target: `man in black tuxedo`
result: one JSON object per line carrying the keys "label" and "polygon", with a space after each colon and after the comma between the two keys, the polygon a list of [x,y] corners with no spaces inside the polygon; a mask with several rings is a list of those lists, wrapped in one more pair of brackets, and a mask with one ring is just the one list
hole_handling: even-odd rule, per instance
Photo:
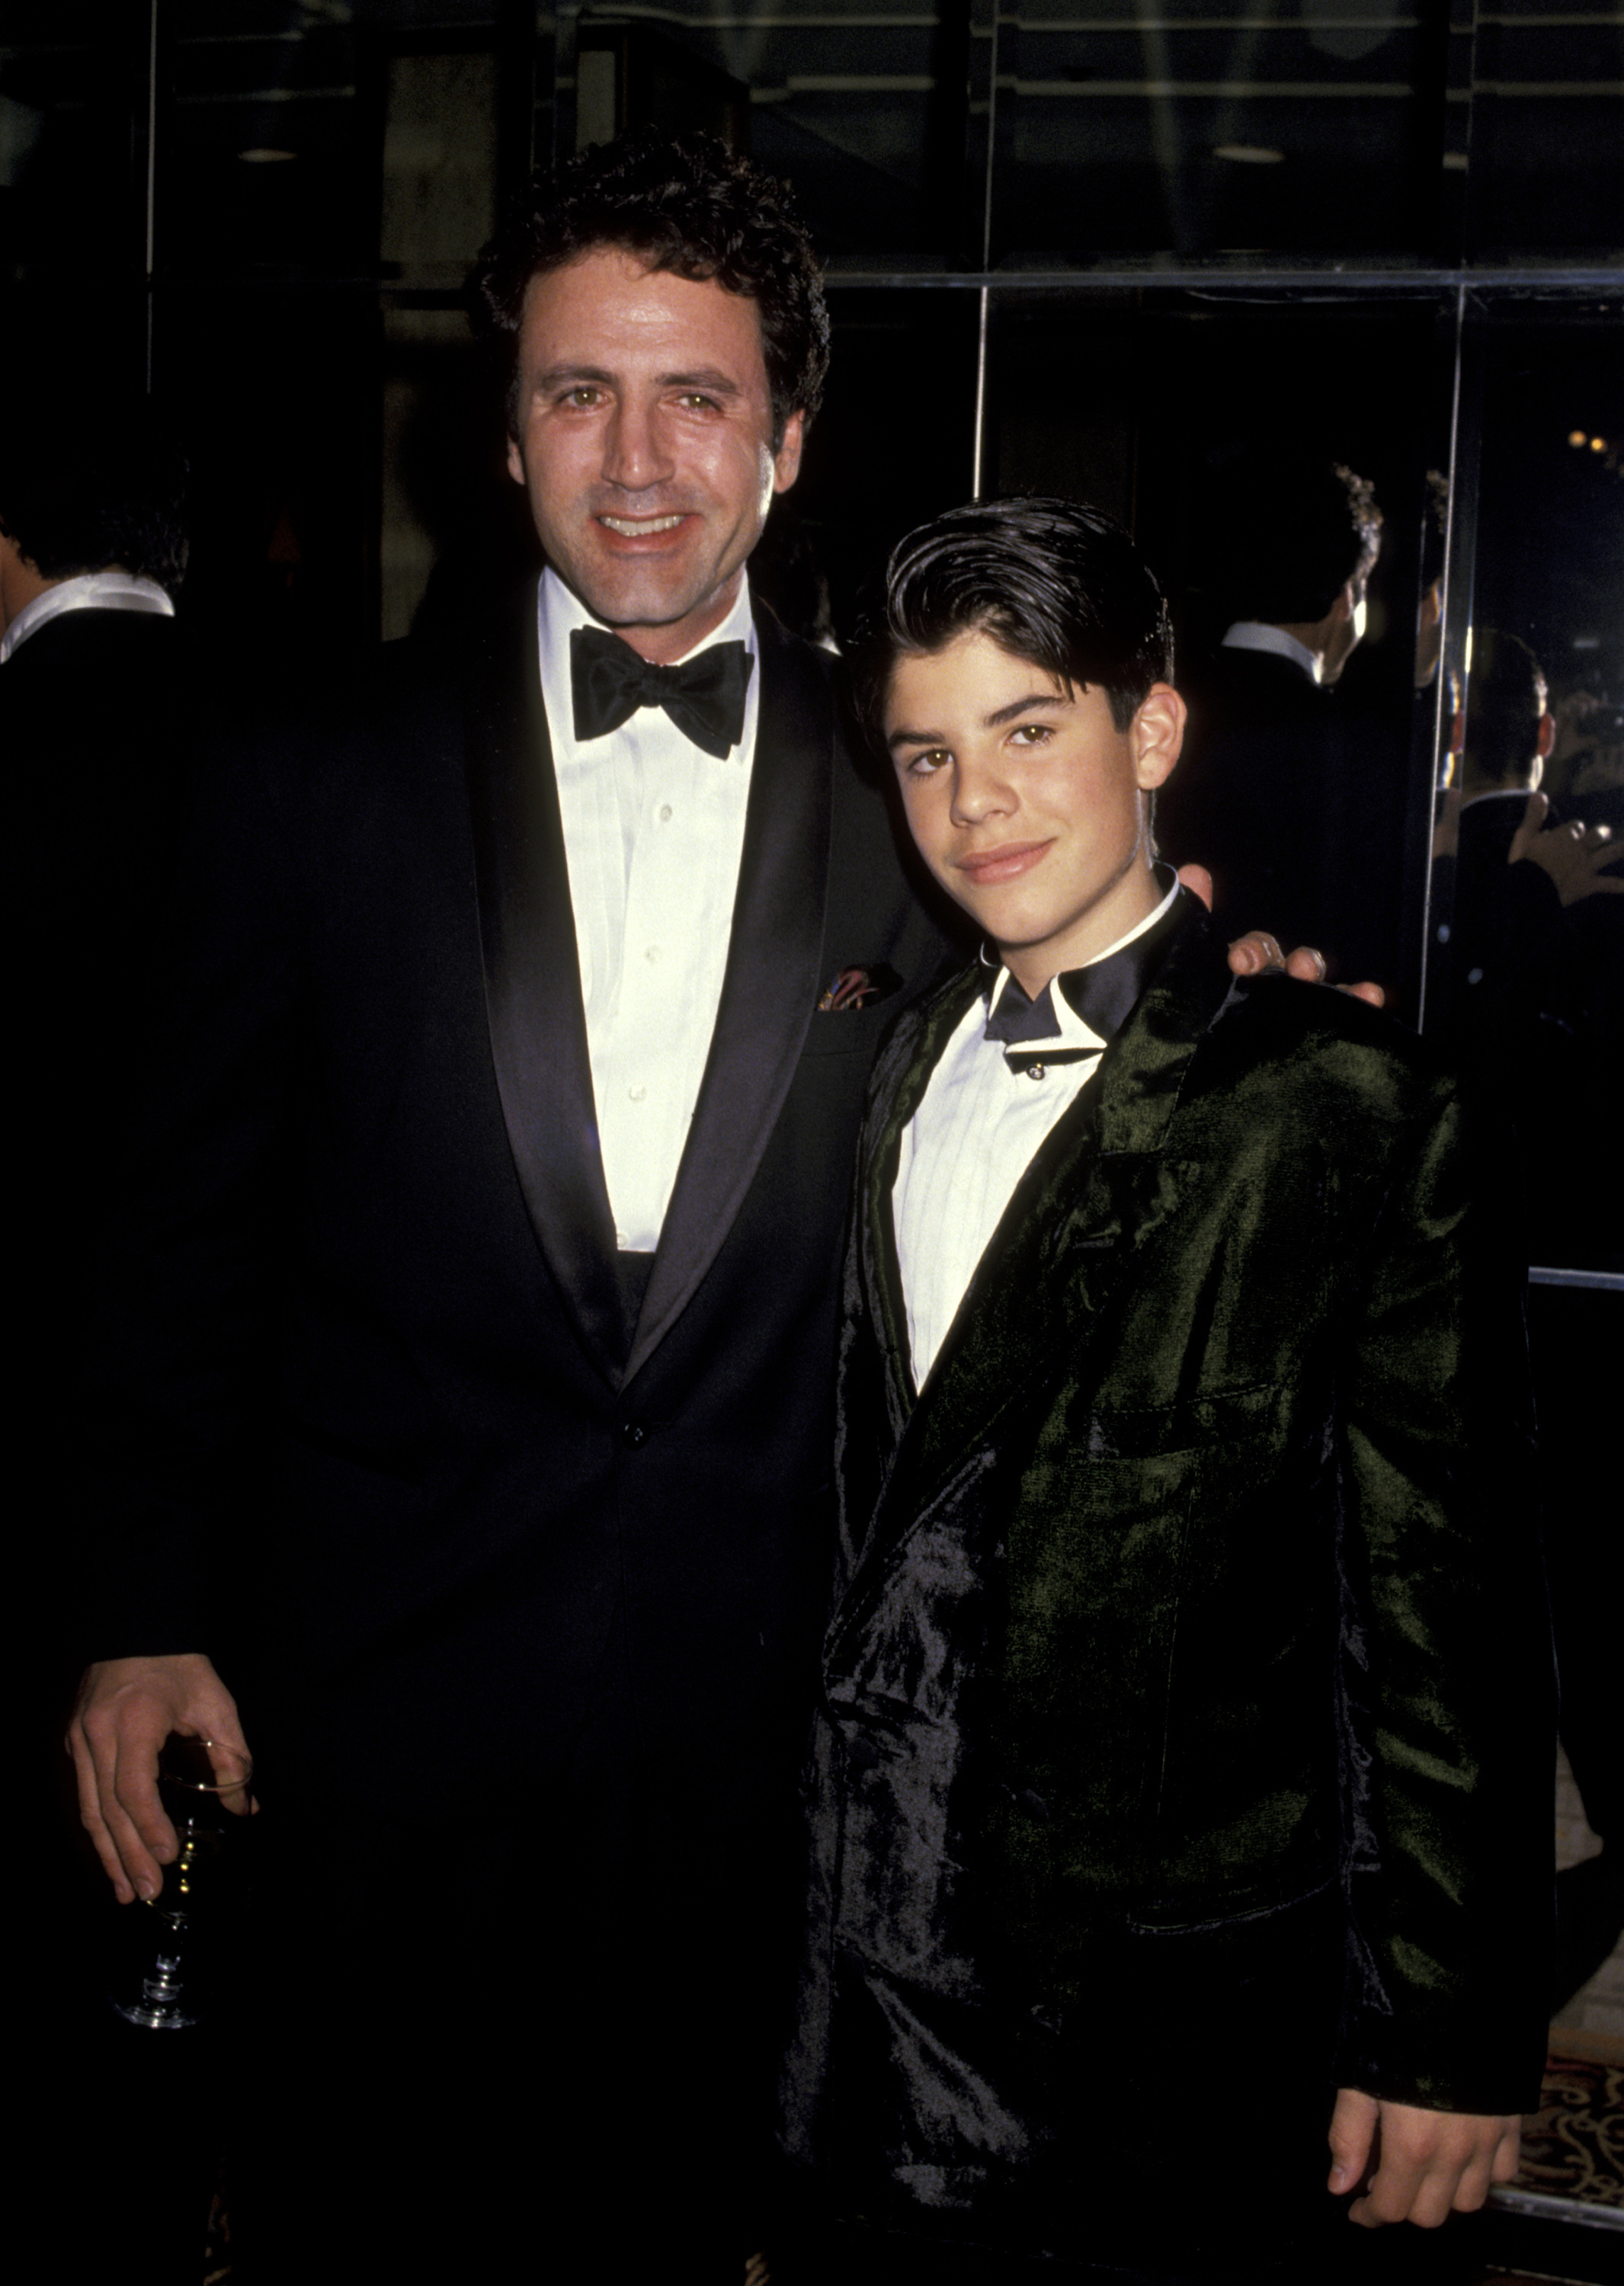
{"label": "man in black tuxedo", "polygon": [[[47,1452],[61,1448],[76,1395],[87,1298],[100,1257],[97,1202],[106,1199],[106,1150],[139,1064],[142,1025],[176,854],[185,785],[185,742],[176,733],[185,680],[173,600],[185,566],[185,462],[142,405],[43,386],[37,379],[0,402],[0,733],[11,808],[5,901],[18,982],[7,1023],[14,1085],[28,1113],[12,1136],[24,1211],[13,1227],[13,1302],[30,1338],[12,1376],[12,1394]],[[60,1725],[66,1650],[59,1621],[57,1550],[41,1549],[47,1619],[35,1645],[53,1673],[51,1722]]]}
{"label": "man in black tuxedo", "polygon": [[1282,452],[1246,457],[1212,501],[1208,543],[1220,553],[1215,581],[1225,608],[1223,638],[1180,678],[1190,705],[1190,752],[1157,816],[1162,846],[1177,860],[1198,855],[1214,873],[1214,912],[1220,923],[1250,928],[1263,918],[1287,936],[1316,934],[1359,967],[1383,958],[1384,929],[1369,908],[1381,903],[1355,855],[1370,842],[1370,769],[1335,690],[1365,630],[1367,586],[1378,553],[1381,516],[1369,483],[1326,453]]}
{"label": "man in black tuxedo", "polygon": [[398,646],[355,699],[231,758],[201,806],[186,976],[147,1128],[99,1415],[106,1542],[98,1649],[72,1734],[87,1823],[119,1896],[152,1896],[174,1844],[150,1776],[166,1732],[202,1735],[224,1774],[256,1757],[261,2005],[233,2199],[245,2277],[429,2274],[468,2260],[470,2197],[480,2189],[480,2261],[493,2269],[583,2229],[737,2258],[748,2211],[738,2124],[769,2043],[788,1815],[828,1557],[836,1272],[863,1086],[879,1032],[938,968],[943,940],[905,887],[881,800],[840,743],[828,659],[752,611],[744,566],[819,402],[828,328],[814,258],[777,185],[699,139],[610,146],[543,178],[477,273],[479,322],[508,361],[509,469],[527,490],[548,571],[452,647]]}
{"label": "man in black tuxedo", "polygon": [[939,965],[942,941],[904,884],[882,803],[840,745],[828,659],[752,612],[744,565],[819,402],[828,327],[813,254],[776,185],[713,144],[619,146],[564,168],[488,249],[477,280],[483,329],[509,361],[510,468],[526,487],[550,568],[454,651],[394,650],[355,702],[229,758],[201,800],[189,894],[191,958],[143,1143],[138,1214],[119,1265],[99,1470],[107,1525],[96,1650],[73,1736],[88,1825],[120,1897],[152,1895],[173,1846],[149,1774],[166,1732],[206,1736],[223,1772],[256,1757],[264,1992],[299,1998],[261,2029],[248,2093],[264,2094],[239,2177],[247,2260],[357,2274],[344,2202],[368,2211],[378,2269],[463,2244],[470,2183],[501,2184],[515,2249],[535,2243],[534,2185],[559,2230],[636,2181],[655,2235],[744,2228],[729,2120],[761,2038],[792,1772],[826,1555],[835,1270],[863,1089],[878,1033]]}

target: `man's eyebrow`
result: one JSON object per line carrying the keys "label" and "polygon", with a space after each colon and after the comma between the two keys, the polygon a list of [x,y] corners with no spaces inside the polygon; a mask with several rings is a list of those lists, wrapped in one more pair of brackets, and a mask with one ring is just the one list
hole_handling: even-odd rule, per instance
{"label": "man's eyebrow", "polygon": [[567,364],[550,368],[536,375],[533,385],[537,391],[549,391],[565,384],[572,385],[586,382],[611,384],[614,377],[605,369],[585,364]]}
{"label": "man's eyebrow", "polygon": [[[657,375],[657,387],[700,390],[717,397],[737,398],[744,393],[740,382],[725,373],[710,367],[697,370],[666,373]],[[570,363],[551,367],[536,375],[532,387],[540,393],[549,393],[558,389],[590,382],[612,388],[618,385],[617,376],[607,369],[587,363]]]}
{"label": "man's eyebrow", "polygon": [[712,367],[696,371],[671,373],[658,375],[659,386],[699,390],[710,394],[726,397],[737,397],[742,394],[741,384],[726,374]]}

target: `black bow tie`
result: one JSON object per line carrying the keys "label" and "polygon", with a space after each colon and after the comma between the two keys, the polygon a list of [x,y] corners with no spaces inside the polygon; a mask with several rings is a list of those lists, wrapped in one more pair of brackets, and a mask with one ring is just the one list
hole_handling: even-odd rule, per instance
{"label": "black bow tie", "polygon": [[680,666],[669,667],[647,663],[619,636],[587,627],[570,633],[571,661],[575,738],[583,743],[619,729],[642,706],[662,708],[684,736],[713,757],[724,759],[743,736],[745,696],[753,663],[742,641],[716,643]]}
{"label": "black bow tie", "polygon": [[[1182,898],[1155,926],[1105,959],[1055,977],[1034,1002],[1013,975],[1007,977],[997,1007],[989,1016],[984,1037],[1013,1046],[1060,1039],[1062,1029],[1052,997],[1057,987],[1069,1009],[1100,1039],[1108,1042],[1121,1029],[1144,989],[1166,941],[1181,918]],[[1063,1048],[1046,1056],[1047,1062],[1075,1059],[1087,1050]]]}

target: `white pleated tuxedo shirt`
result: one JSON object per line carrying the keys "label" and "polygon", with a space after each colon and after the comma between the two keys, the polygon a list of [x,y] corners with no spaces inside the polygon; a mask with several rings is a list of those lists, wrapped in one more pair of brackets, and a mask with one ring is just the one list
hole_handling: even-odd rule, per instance
{"label": "white pleated tuxedo shirt", "polygon": [[[640,708],[620,729],[579,745],[575,738],[569,640],[572,630],[601,625],[549,568],[540,580],[538,613],[540,675],[562,816],[600,1148],[619,1249],[650,1253],[658,1246],[709,1052],[729,949],[759,715],[759,662],[749,675],[742,739],[721,761],[702,752],[659,709]],[[747,584],[727,618],[695,650],[737,639],[756,660],[757,646]]]}
{"label": "white pleated tuxedo shirt", "polygon": [[[1095,1075],[1108,1043],[1079,1019],[1057,989],[1052,997],[1060,1029],[1046,1041],[1021,1040],[1018,1049],[1023,1060],[1040,1053],[1044,1046],[1086,1051],[1076,1061],[1048,1066],[1038,1077],[1009,1064],[1003,1042],[985,1038],[986,1025],[1009,980],[1008,969],[999,968],[988,997],[978,996],[944,1045],[913,1119],[903,1131],[891,1204],[916,1391],[923,1387],[985,1250],[1021,1177],[1048,1134]],[[1154,911],[1096,956],[1102,962],[1148,931],[1168,912],[1178,895],[1177,881]]]}

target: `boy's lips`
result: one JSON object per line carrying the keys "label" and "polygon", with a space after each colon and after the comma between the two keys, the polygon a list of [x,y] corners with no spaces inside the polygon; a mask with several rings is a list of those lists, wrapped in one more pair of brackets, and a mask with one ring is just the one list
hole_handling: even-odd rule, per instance
{"label": "boy's lips", "polygon": [[955,869],[966,876],[972,886],[985,886],[1017,878],[1035,866],[1052,845],[1050,840],[1002,845],[995,850],[978,852],[956,861]]}

